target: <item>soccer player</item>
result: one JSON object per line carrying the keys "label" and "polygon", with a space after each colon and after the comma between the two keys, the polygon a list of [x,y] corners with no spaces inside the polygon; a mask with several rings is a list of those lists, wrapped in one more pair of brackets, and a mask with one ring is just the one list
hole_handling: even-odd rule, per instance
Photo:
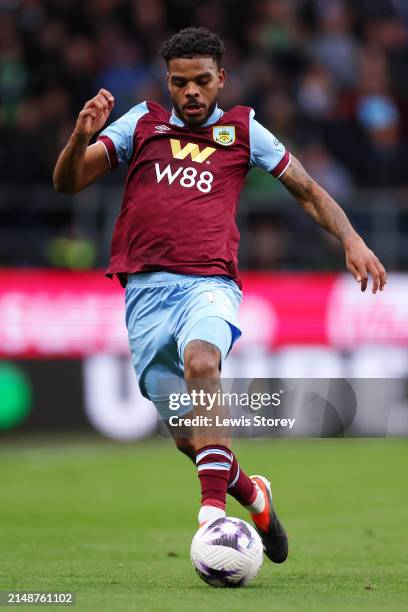
{"label": "soccer player", "polygon": [[[382,264],[353,228],[343,210],[306,172],[302,166],[271,133],[256,121],[253,109],[239,105],[224,112],[217,104],[217,93],[224,87],[226,75],[222,65],[224,46],[218,36],[202,28],[186,28],[163,43],[161,53],[167,65],[167,82],[173,108],[171,112],[154,102],[140,102],[99,134],[96,143],[90,144],[93,135],[104,127],[114,104],[113,94],[104,89],[86,103],[77,120],[75,128],[55,167],[54,186],[59,191],[74,195],[124,162],[128,165],[123,204],[114,229],[111,259],[107,274],[117,276],[126,290],[126,319],[131,353],[141,392],[155,404],[161,418],[168,422],[171,415],[168,393],[159,384],[159,380],[184,380],[188,390],[215,392],[220,388],[220,369],[232,346],[241,334],[237,313],[242,296],[237,266],[239,235],[235,220],[238,199],[248,170],[253,166],[260,167],[281,181],[311,217],[340,241],[344,248],[347,267],[365,292],[370,274],[373,293],[384,289],[387,278]],[[266,555],[274,562],[284,562],[288,553],[287,535],[273,508],[270,482],[263,476],[247,476],[238,463],[227,431],[206,435],[194,428],[181,439],[169,425],[178,448],[195,461],[201,486],[202,501],[199,516],[199,524],[224,516],[227,492],[247,508],[264,544]],[[191,411],[192,406],[186,406],[176,414],[181,417]]]}

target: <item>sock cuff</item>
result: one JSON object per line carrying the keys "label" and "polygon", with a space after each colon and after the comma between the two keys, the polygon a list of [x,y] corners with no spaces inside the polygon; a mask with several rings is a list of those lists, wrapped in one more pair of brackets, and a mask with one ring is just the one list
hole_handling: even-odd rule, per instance
{"label": "sock cuff", "polygon": [[206,463],[214,461],[217,462],[228,463],[228,470],[231,466],[233,461],[233,454],[227,447],[216,445],[209,445],[200,449],[196,453],[195,461],[197,466],[201,463]]}

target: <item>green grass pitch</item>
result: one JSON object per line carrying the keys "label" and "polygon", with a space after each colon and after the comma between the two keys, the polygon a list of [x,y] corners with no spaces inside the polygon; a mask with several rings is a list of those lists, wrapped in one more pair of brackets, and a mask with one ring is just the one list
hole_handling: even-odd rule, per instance
{"label": "green grass pitch", "polygon": [[[268,475],[272,481],[276,504],[290,535],[290,558],[280,567],[266,560],[257,579],[249,587],[234,590],[212,589],[198,579],[190,565],[189,546],[196,527],[199,492],[194,466],[174,449],[171,442],[158,440],[132,445],[120,445],[95,438],[2,442],[0,450],[0,590],[74,591],[78,594],[74,611],[207,611],[334,610],[408,610],[408,528],[407,440],[279,440],[236,442],[235,449],[246,471]],[[228,514],[245,518],[246,514],[235,501],[229,503]]]}

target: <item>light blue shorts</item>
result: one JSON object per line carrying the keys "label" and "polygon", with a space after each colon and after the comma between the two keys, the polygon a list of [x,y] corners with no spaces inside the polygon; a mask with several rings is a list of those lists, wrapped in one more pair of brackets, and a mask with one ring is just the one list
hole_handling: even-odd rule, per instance
{"label": "light blue shorts", "polygon": [[[159,271],[160,272],[130,274],[126,288],[126,322],[132,359],[141,392],[147,398],[154,402],[161,418],[166,419],[175,414],[168,408],[168,395],[172,392],[185,392],[183,355],[185,347],[192,340],[204,340],[216,346],[221,352],[221,364],[241,334],[237,313],[243,295],[235,282],[223,276],[204,277]],[[177,416],[182,416],[190,411],[191,407],[177,410]]]}

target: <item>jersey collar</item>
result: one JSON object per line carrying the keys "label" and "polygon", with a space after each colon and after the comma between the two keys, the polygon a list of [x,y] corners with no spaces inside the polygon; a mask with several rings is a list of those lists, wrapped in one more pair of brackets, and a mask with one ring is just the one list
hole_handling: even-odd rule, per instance
{"label": "jersey collar", "polygon": [[[213,112],[207,120],[201,127],[207,127],[217,122],[222,116],[224,114],[217,104]],[[170,118],[169,123],[175,125],[182,127],[186,127],[185,126],[184,122],[178,117],[176,115],[173,108]]]}

